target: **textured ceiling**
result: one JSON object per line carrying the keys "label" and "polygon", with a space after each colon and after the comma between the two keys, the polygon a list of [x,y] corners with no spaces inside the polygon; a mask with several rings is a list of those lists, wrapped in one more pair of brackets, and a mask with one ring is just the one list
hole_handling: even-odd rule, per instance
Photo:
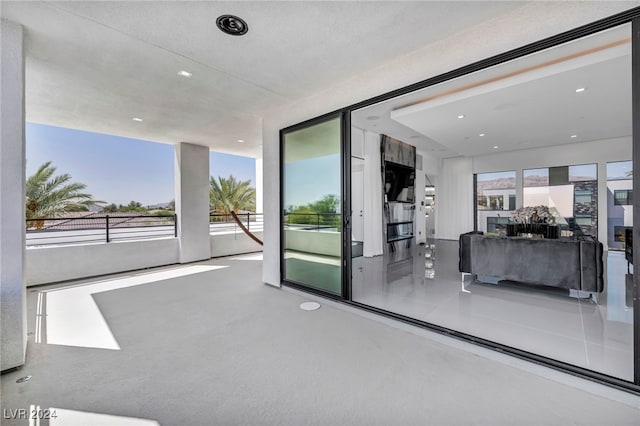
{"label": "textured ceiling", "polygon": [[[16,2],[0,2],[2,17],[24,25],[26,37],[27,121],[169,143],[188,142],[206,145],[217,151],[260,157],[261,117],[268,112],[327,89],[338,81],[347,79],[467,28],[522,6],[522,2],[213,2],[142,1]],[[215,26],[215,18],[226,13],[237,14],[247,21],[250,29],[245,37],[223,35]],[[189,79],[176,75],[181,69],[194,73]],[[142,122],[133,122],[132,117],[144,118]]]}

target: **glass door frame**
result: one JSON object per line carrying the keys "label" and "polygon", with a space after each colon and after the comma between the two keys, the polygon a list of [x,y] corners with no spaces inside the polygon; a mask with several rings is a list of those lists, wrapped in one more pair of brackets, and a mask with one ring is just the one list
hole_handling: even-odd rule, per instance
{"label": "glass door frame", "polygon": [[[279,133],[280,187],[280,269],[281,283],[287,286],[333,299],[340,300],[350,300],[350,287],[349,282],[351,266],[351,246],[350,242],[351,228],[351,218],[350,211],[351,207],[350,192],[351,183],[350,174],[350,163],[344,159],[350,159],[351,150],[349,134],[350,130],[350,117],[345,110],[339,110],[281,129]],[[342,229],[341,236],[341,253],[340,260],[341,294],[338,295],[294,281],[286,279],[285,270],[285,215],[286,211],[285,200],[285,136],[290,133],[318,125],[335,119],[340,119],[340,201]]]}

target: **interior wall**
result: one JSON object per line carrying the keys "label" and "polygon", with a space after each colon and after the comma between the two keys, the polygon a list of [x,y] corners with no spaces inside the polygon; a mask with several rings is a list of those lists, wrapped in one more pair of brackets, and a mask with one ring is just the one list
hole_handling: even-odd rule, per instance
{"label": "interior wall", "polygon": [[365,242],[364,213],[365,209],[364,204],[365,179],[364,170],[365,166],[364,149],[364,130],[352,126],[351,133],[351,190],[352,194],[351,203],[351,219],[352,241]]}
{"label": "interior wall", "polygon": [[[280,129],[414,83],[566,31],[628,9],[635,6],[638,2],[535,2],[521,7],[481,24],[468,28],[462,28],[452,36],[431,44],[359,75],[336,82],[334,86],[305,99],[274,111],[263,117],[264,194],[280,194],[279,169],[280,165],[279,136]],[[270,284],[280,286],[280,201],[278,196],[271,196],[264,199],[265,227],[265,238],[263,272],[263,280]],[[443,192],[439,187],[438,193],[441,197]]]}
{"label": "interior wall", "polygon": [[415,228],[414,233],[416,237],[416,243],[420,244],[426,242],[426,224],[424,200],[425,200],[425,189],[426,181],[424,165],[424,151],[416,150],[417,155],[416,158],[415,187],[416,212],[415,217]]}
{"label": "interior wall", "polygon": [[473,173],[481,173],[495,171],[526,169],[559,166],[606,162],[614,161],[631,160],[632,147],[631,136],[619,138],[553,146],[479,156],[473,158]]}
{"label": "interior wall", "polygon": [[436,215],[435,220],[436,238],[452,240],[458,240],[460,235],[473,230],[473,214],[474,210],[473,189],[473,158],[459,157],[442,159],[438,175],[438,186],[436,190]]}

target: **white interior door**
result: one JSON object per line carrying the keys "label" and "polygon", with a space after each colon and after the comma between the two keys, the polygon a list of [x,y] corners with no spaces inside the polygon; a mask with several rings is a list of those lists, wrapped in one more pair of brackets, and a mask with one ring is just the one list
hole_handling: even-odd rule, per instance
{"label": "white interior door", "polygon": [[352,240],[362,242],[364,241],[364,222],[363,218],[364,200],[364,160],[357,157],[352,157],[352,175],[351,190],[352,222]]}

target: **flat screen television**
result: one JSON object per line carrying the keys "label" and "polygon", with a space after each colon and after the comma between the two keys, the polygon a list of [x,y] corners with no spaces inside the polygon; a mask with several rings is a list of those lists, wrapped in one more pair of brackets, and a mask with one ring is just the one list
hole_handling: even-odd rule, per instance
{"label": "flat screen television", "polygon": [[390,202],[394,201],[399,202],[415,203],[415,198],[414,184],[415,180],[415,169],[402,165],[385,161],[385,189],[386,201]]}

